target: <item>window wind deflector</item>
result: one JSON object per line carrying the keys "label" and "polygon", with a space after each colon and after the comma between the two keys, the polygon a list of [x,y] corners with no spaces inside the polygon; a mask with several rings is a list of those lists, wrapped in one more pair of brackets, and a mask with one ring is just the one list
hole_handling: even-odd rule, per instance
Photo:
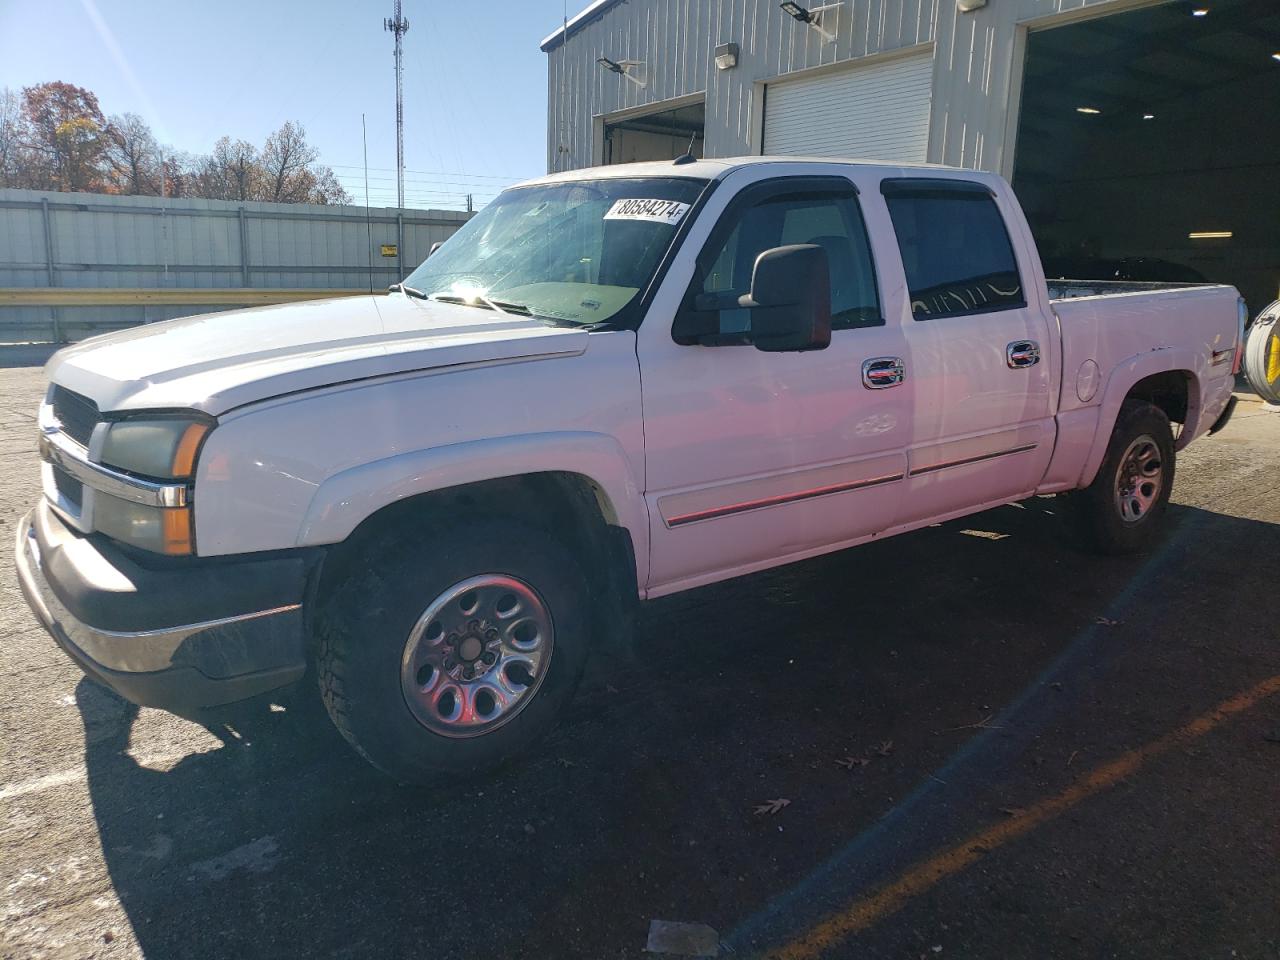
{"label": "window wind deflector", "polygon": [[792,194],[830,194],[860,196],[860,190],[856,183],[844,176],[832,175],[800,175],[760,181],[743,190],[753,190],[753,197],[758,190],[760,195],[781,196]]}
{"label": "window wind deflector", "polygon": [[973,181],[945,178],[893,178],[881,180],[881,192],[885,197],[926,199],[943,198],[960,200],[967,199],[981,200],[995,197],[994,192],[986,185]]}

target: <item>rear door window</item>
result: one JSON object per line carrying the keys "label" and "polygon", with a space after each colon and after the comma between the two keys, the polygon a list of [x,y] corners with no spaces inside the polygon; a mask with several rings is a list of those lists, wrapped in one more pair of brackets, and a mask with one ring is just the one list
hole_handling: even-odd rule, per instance
{"label": "rear door window", "polygon": [[884,181],[882,187],[898,241],[916,321],[1024,307],[1027,301],[1006,225],[993,196],[983,185],[966,181],[897,179]]}

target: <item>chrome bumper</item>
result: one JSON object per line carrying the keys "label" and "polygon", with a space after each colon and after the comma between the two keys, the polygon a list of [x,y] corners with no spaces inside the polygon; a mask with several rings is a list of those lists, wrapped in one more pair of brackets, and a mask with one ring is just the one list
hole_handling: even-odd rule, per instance
{"label": "chrome bumper", "polygon": [[[134,703],[182,712],[242,699],[293,682],[305,672],[302,605],[299,601],[237,615],[159,628],[133,631],[100,628],[74,615],[58,596],[46,570],[34,511],[20,522],[14,551],[20,586],[29,606],[52,637],[84,670]],[[71,564],[82,564],[93,577],[124,590],[131,586],[126,576],[109,566],[109,561],[88,542],[67,532],[66,539],[73,542],[60,544]]]}

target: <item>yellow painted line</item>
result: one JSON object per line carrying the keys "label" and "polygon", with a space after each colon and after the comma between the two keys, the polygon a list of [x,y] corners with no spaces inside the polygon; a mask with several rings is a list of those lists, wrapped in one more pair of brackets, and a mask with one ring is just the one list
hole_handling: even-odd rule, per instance
{"label": "yellow painted line", "polygon": [[1062,793],[1039,802],[1009,820],[979,832],[952,847],[910,868],[898,879],[824,920],[794,941],[768,954],[778,960],[804,960],[821,956],[845,938],[862,931],[905,906],[909,901],[973,864],[994,849],[1021,836],[1128,777],[1149,760],[1197,738],[1202,737],[1232,717],[1280,691],[1280,675],[1276,675],[1231,698],[1160,739],[1129,752],[1093,770]]}
{"label": "yellow painted line", "polygon": [[0,288],[0,306],[109,306],[132,305],[255,305],[365,295],[369,292],[363,289],[229,288],[204,289],[106,288]]}
{"label": "yellow painted line", "polygon": [[1280,380],[1280,338],[1273,330],[1268,346],[1268,353],[1266,367],[1266,380],[1270,384]]}

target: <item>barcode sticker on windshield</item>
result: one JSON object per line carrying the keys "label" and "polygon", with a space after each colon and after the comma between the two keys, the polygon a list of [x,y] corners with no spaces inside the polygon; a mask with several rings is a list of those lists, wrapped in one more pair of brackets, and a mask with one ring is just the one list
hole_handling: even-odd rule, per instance
{"label": "barcode sticker on windshield", "polygon": [[619,199],[605,215],[604,219],[648,221],[673,225],[679,222],[690,208],[690,204],[660,199],[635,199]]}

